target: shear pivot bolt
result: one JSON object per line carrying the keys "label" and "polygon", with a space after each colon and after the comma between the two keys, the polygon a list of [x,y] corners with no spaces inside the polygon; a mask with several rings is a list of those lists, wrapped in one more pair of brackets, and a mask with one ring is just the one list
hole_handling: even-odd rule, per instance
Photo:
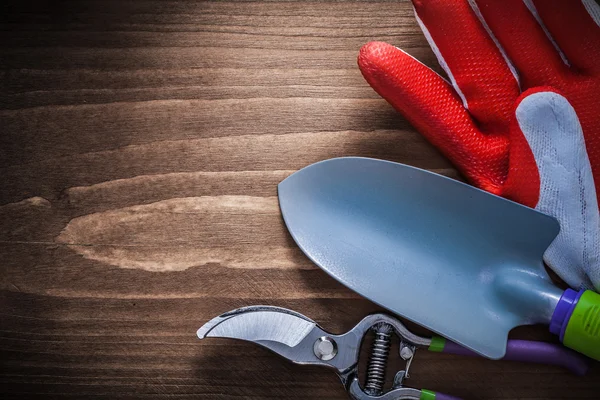
{"label": "shear pivot bolt", "polygon": [[333,359],[337,353],[337,345],[335,341],[331,338],[324,336],[316,340],[314,344],[313,349],[315,356],[321,360],[326,361]]}

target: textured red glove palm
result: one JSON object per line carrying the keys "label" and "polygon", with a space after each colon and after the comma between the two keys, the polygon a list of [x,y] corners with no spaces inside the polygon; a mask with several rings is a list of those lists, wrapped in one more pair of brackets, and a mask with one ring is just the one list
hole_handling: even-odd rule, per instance
{"label": "textured red glove palm", "polygon": [[375,42],[364,45],[359,54],[359,66],[368,83],[409,120],[427,139],[441,150],[475,186],[556,216],[561,224],[561,234],[544,257],[547,263],[573,287],[600,288],[600,224],[596,187],[600,180],[600,120],[597,114],[600,107],[600,8],[593,0],[413,0],[417,20],[451,82],[447,81],[406,53],[388,44]]}

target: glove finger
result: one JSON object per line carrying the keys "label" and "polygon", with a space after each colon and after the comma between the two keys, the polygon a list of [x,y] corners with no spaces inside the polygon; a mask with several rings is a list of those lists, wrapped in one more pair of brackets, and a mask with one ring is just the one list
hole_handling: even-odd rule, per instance
{"label": "glove finger", "polygon": [[[593,178],[590,163],[588,158],[582,129],[574,109],[564,97],[549,88],[542,88],[525,92],[518,102],[515,111],[514,128],[524,136],[526,151],[530,151],[539,174],[539,198],[534,208],[558,219],[561,227],[559,235],[544,254],[544,259],[551,268],[573,288],[600,289],[600,217]],[[521,165],[511,160],[507,183],[516,187],[520,184],[523,191],[527,185],[532,185],[531,175],[525,172],[531,169],[521,161]],[[511,143],[511,153],[518,143]]]}
{"label": "glove finger", "polygon": [[508,132],[508,126],[514,102],[520,92],[517,79],[506,60],[466,0],[413,0],[417,19],[430,45],[464,104],[483,132]]}
{"label": "glove finger", "polygon": [[358,59],[359,68],[369,84],[408,120],[435,146],[443,152],[474,185],[497,194],[506,176],[507,166],[508,136],[504,135],[486,135],[479,130],[450,84],[433,71],[406,53],[388,44],[379,42],[371,42],[361,48]]}
{"label": "glove finger", "polygon": [[576,1],[572,0],[534,0],[535,7],[545,25],[573,68],[584,72],[588,71],[596,73],[600,71],[600,6],[593,0]]}
{"label": "glove finger", "polygon": [[477,0],[477,6],[481,15],[504,51],[518,72],[522,89],[544,85],[559,86],[563,78],[569,71],[568,67],[561,57],[560,53],[554,45],[526,3],[527,0]]}

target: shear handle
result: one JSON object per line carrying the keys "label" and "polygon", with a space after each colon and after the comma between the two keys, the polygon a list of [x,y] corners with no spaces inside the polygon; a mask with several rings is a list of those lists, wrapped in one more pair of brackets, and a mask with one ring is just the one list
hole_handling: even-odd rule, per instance
{"label": "shear handle", "polygon": [[405,387],[397,388],[378,396],[369,395],[362,390],[358,382],[358,378],[354,378],[348,388],[349,395],[354,400],[461,400],[460,398],[444,394],[423,389],[423,390]]}
{"label": "shear handle", "polygon": [[448,395],[438,392],[429,392],[427,393],[432,395],[430,397],[426,397],[422,396],[421,400],[425,399],[428,400],[462,400],[459,398],[454,396]]}
{"label": "shear handle", "polygon": [[[570,350],[561,345],[538,341],[518,340],[508,340],[506,353],[502,360],[553,365],[565,368],[577,375],[585,375],[589,368],[589,363],[587,359],[580,354]],[[441,351],[444,353],[469,356],[479,356],[478,354],[459,345],[450,341],[446,341]],[[433,350],[431,346],[429,350]]]}

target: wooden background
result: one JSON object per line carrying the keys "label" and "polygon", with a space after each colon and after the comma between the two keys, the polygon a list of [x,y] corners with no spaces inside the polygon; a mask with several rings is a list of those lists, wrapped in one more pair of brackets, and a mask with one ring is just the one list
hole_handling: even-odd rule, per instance
{"label": "wooden background", "polygon": [[[347,330],[376,307],[338,284],[315,267],[298,251],[282,223],[276,200],[276,184],[293,171],[314,162],[335,156],[358,155],[394,160],[458,177],[450,165],[365,84],[356,66],[357,49],[368,40],[384,40],[400,46],[432,67],[435,60],[418,28],[409,2],[286,2],[86,1],[4,1],[0,6],[0,205],[0,353],[2,398],[74,398],[115,399],[138,398],[214,399],[347,398],[334,373],[320,368],[296,366],[254,345],[226,340],[196,340],[195,330],[210,318],[237,307],[255,304],[282,305],[304,313],[334,332]],[[581,379],[554,367],[471,359],[421,352],[413,364],[410,383],[470,399],[597,399],[600,392],[600,368]],[[543,327],[519,328],[512,336],[554,341]]]}

